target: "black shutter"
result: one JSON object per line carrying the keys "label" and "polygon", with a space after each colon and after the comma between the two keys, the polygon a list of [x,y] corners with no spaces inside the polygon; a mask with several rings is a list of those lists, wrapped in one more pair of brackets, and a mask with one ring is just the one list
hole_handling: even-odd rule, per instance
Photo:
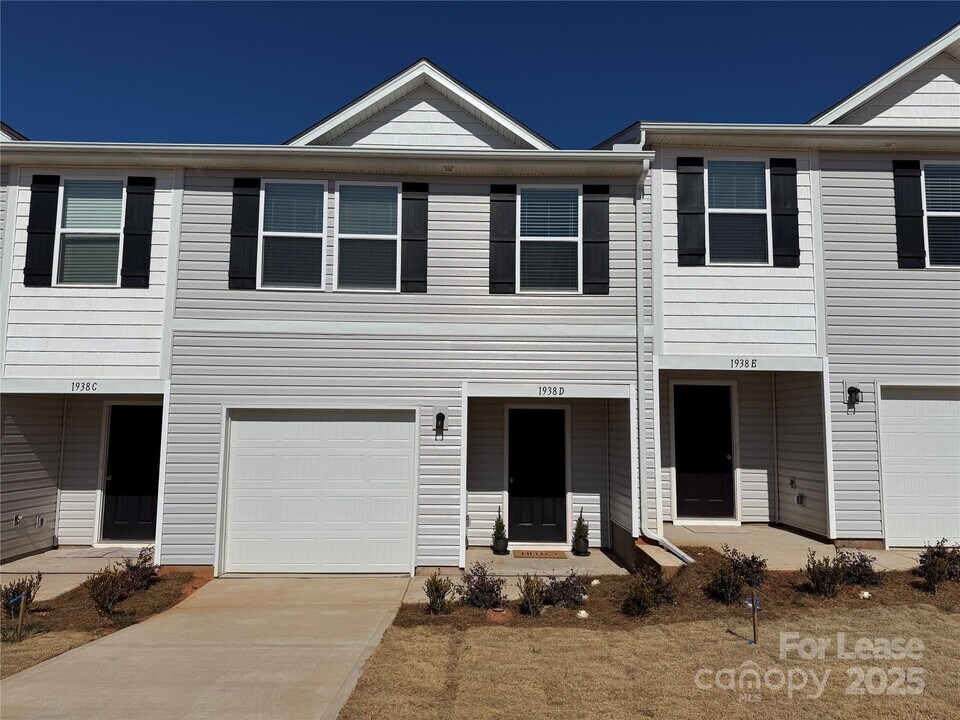
{"label": "black shutter", "polygon": [[259,178],[236,178],[234,182],[228,288],[233,289],[256,289],[257,247],[259,228],[260,182]]}
{"label": "black shutter", "polygon": [[605,295],[609,294],[609,187],[605,185],[585,185],[583,189],[583,294],[596,294]]}
{"label": "black shutter", "polygon": [[403,183],[402,188],[401,266],[401,293],[427,293],[428,200],[429,185],[425,183]]}
{"label": "black shutter", "polygon": [[489,293],[494,294],[512,294],[516,292],[516,214],[517,192],[516,185],[492,185],[490,199],[490,245],[489,268]]}
{"label": "black shutter", "polygon": [[797,184],[797,168],[795,159],[770,159],[770,166],[773,264],[778,267],[799,267],[800,263],[798,203]]}
{"label": "black shutter", "polygon": [[154,212],[155,177],[129,177],[127,181],[127,191],[125,212],[121,282],[121,287],[148,288],[149,284],[151,242]]}
{"label": "black shutter", "polygon": [[29,213],[27,242],[24,272],[24,286],[51,286],[52,280],[57,211],[60,180],[59,176],[45,175],[33,175],[31,187],[31,201]]}
{"label": "black shutter", "polygon": [[920,161],[893,161],[897,251],[899,268],[924,268],[926,264],[926,256],[924,244],[923,212],[921,189]]}
{"label": "black shutter", "polygon": [[704,176],[703,158],[687,157],[678,157],[677,163],[678,221],[678,265],[683,266],[705,266],[706,242],[705,231]]}

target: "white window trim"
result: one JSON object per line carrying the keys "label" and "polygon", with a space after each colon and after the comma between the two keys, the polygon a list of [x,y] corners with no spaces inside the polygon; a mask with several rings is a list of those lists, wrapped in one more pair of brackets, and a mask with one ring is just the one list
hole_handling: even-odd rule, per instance
{"label": "white window trim", "polygon": [[[401,244],[402,226],[402,182],[381,182],[343,181],[336,183],[333,240],[333,280],[335,290],[339,292],[354,293],[400,293],[400,288],[402,242]],[[339,282],[339,243],[341,238],[348,239],[366,239],[387,240],[396,239],[396,272],[394,288],[341,288]],[[397,191],[397,222],[395,235],[378,235],[341,233],[339,228],[340,206],[340,188],[346,186],[369,186],[394,187]]]}
{"label": "white window trim", "polygon": [[[705,264],[709,266],[736,267],[768,267],[773,266],[773,248],[771,188],[769,159],[752,157],[720,157],[716,158],[706,158],[704,162],[704,181],[705,235],[705,247],[706,255]],[[738,261],[711,261],[710,246],[710,214],[753,214],[766,216],[767,234],[767,263],[761,263]],[[711,209],[709,202],[709,162],[738,162],[763,163],[765,180],[765,209],[739,209],[723,208]]]}
{"label": "white window trim", "polygon": [[[124,233],[127,198],[127,176],[120,177],[112,176],[107,177],[79,175],[61,176],[58,192],[58,199],[54,248],[54,255],[53,274],[51,281],[52,287],[75,288],[108,288],[121,287],[121,275],[123,260]],[[59,280],[62,262],[61,253],[61,234],[76,235],[117,235],[119,239],[116,278],[115,283],[64,283]],[[101,229],[91,228],[73,229],[61,227],[65,194],[65,183],[70,181],[91,182],[122,182],[121,213],[119,228]]]}
{"label": "white window trim", "polygon": [[[516,294],[539,295],[575,295],[582,294],[583,282],[583,185],[524,184],[517,187],[516,220],[516,227],[517,239],[515,251]],[[522,235],[521,220],[522,189],[575,189],[578,193],[578,208],[577,237],[528,237]],[[577,242],[577,290],[523,290],[521,282],[521,242]]]}
{"label": "white window trim", "polygon": [[[327,181],[322,181],[302,179],[283,179],[263,178],[261,182],[259,194],[258,253],[257,260],[257,288],[271,291],[322,292],[325,288],[327,248],[327,234],[326,230],[327,216]],[[283,286],[263,285],[263,257],[265,246],[264,237],[301,238],[305,240],[321,240],[322,264],[321,282],[319,286],[306,285],[302,286],[287,285]],[[272,184],[318,185],[323,188],[323,195],[321,225],[321,233],[302,233],[271,231],[264,231],[265,215],[265,196],[266,186]]]}
{"label": "white window trim", "polygon": [[923,224],[925,259],[925,265],[926,269],[938,270],[953,270],[960,269],[960,265],[931,264],[929,241],[928,225],[927,221],[928,217],[953,217],[960,218],[960,212],[940,211],[928,211],[927,207],[926,190],[926,169],[927,165],[960,165],[960,162],[956,161],[945,160],[939,161],[934,160],[921,162],[921,194],[923,213]]}

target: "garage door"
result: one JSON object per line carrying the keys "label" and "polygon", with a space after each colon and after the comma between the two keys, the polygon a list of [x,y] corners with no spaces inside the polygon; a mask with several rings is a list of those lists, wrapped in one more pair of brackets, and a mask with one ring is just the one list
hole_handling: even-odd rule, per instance
{"label": "garage door", "polygon": [[412,568],[415,504],[415,426],[413,413],[392,411],[234,411],[231,415],[226,496],[223,570],[227,572],[347,573],[408,573]]}
{"label": "garage door", "polygon": [[881,404],[882,481],[887,543],[894,546],[916,546],[946,538],[952,542],[960,541],[960,390],[936,388],[882,388]]}

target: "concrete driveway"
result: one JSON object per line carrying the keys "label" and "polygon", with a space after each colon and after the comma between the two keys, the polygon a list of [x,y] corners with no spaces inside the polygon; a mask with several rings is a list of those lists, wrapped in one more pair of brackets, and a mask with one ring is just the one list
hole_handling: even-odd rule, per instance
{"label": "concrete driveway", "polygon": [[123,719],[214,718],[334,718],[353,688],[363,664],[392,620],[409,582],[409,578],[371,577],[279,578],[243,578],[215,579],[173,609],[144,622],[78,648],[3,680],[0,684],[0,715],[6,720],[17,718]]}

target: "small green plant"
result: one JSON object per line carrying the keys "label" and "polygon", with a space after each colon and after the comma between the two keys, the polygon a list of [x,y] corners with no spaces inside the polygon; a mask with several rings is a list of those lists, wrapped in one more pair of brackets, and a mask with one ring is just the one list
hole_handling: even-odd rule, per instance
{"label": "small green plant", "polygon": [[845,549],[837,547],[836,551],[837,559],[844,567],[844,581],[847,585],[876,586],[882,582],[883,574],[874,567],[875,558],[867,555],[862,549]]}
{"label": "small green plant", "polygon": [[493,576],[488,565],[478,562],[469,569],[463,572],[461,578],[462,583],[456,590],[462,603],[483,609],[488,609],[502,607],[504,600],[503,590],[505,583],[504,579]]}
{"label": "small green plant", "polygon": [[561,578],[550,576],[546,589],[545,600],[548,605],[576,608],[583,605],[587,589],[591,579],[589,576],[579,574],[572,570],[569,575]]}
{"label": "small green plant", "polygon": [[498,507],[498,514],[494,524],[492,539],[495,542],[506,539],[506,531],[504,521],[503,521],[500,507]]}
{"label": "small green plant", "polygon": [[708,595],[713,599],[728,605],[733,605],[741,599],[744,587],[744,579],[729,562],[721,562],[713,572],[705,588]]}
{"label": "small green plant", "polygon": [[846,581],[846,566],[843,557],[826,557],[818,558],[812,549],[808,553],[807,563],[803,571],[807,578],[809,590],[822,599],[832,598],[836,596]]}
{"label": "small green plant", "polygon": [[118,604],[128,597],[127,586],[127,580],[123,571],[118,568],[114,567],[105,569],[88,577],[82,584],[86,589],[97,611],[104,617],[112,617]]}
{"label": "small green plant", "polygon": [[153,547],[145,547],[139,553],[136,559],[126,558],[117,563],[117,569],[124,574],[125,590],[126,594],[130,595],[148,588],[157,581],[159,568],[155,563]]}
{"label": "small green plant", "polygon": [[621,606],[622,613],[629,616],[644,616],[657,607],[673,602],[673,592],[669,585],[664,578],[660,568],[644,567],[634,575],[627,587],[627,593]]}
{"label": "small green plant", "polygon": [[589,541],[589,524],[583,517],[583,508],[581,508],[578,518],[577,518],[573,532],[573,541],[585,542]]}
{"label": "small green plant", "polygon": [[11,582],[0,588],[0,601],[9,617],[14,618],[19,615],[19,601],[11,604],[14,599],[21,595],[26,595],[26,607],[28,611],[39,589],[43,573],[37,572],[35,576],[28,576]]}
{"label": "small green plant", "polygon": [[438,615],[450,612],[454,589],[453,582],[448,578],[440,576],[439,571],[436,571],[429,576],[424,585],[424,590],[428,599],[428,604],[427,609],[430,614]]}
{"label": "small green plant", "polygon": [[519,608],[521,613],[533,617],[541,615],[544,610],[547,585],[537,574],[530,575],[526,574],[517,580],[517,586],[520,594],[519,601]]}

